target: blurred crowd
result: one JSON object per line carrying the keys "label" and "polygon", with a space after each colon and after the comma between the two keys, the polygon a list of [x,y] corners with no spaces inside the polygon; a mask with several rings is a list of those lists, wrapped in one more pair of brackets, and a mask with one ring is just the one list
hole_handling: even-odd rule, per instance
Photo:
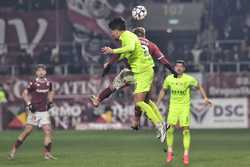
{"label": "blurred crowd", "polygon": [[[148,32],[150,39],[160,46],[163,52],[167,54],[171,61],[178,59],[183,59],[187,62],[189,71],[203,71],[210,72],[212,67],[214,71],[246,71],[250,70],[250,0],[155,0],[155,2],[173,3],[180,2],[194,2],[203,3],[204,8],[200,22],[200,30],[197,32],[182,32],[184,37],[179,38],[174,35],[168,34],[169,38],[161,39],[161,35],[154,35],[155,32]],[[29,54],[24,50],[14,54],[0,53],[0,74],[8,74],[14,70],[16,74],[29,74],[32,69],[32,64],[43,63],[48,65],[49,73],[54,74],[59,74],[70,73],[74,74],[83,73],[95,73],[101,70],[102,64],[106,61],[105,57],[100,55],[100,48],[110,42],[97,35],[94,35],[86,41],[84,45],[78,42],[69,43],[50,46],[44,46],[39,52],[34,55]],[[66,1],[62,0],[59,4],[57,0],[9,0],[7,1],[0,1],[1,8],[9,9],[14,6],[16,10],[25,11],[40,10],[67,9]],[[14,69],[9,66],[15,65]],[[157,33],[168,33],[166,31]],[[29,4],[24,2],[30,1]]]}

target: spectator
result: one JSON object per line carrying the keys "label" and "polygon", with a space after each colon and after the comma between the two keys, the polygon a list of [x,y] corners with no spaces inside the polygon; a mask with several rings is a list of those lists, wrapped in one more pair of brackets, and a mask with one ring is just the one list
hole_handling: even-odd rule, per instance
{"label": "spectator", "polygon": [[201,47],[210,48],[208,49],[213,49],[215,47],[215,43],[218,37],[218,33],[213,24],[211,23],[210,22],[208,29],[206,29],[201,33],[199,41],[198,41],[201,45]]}

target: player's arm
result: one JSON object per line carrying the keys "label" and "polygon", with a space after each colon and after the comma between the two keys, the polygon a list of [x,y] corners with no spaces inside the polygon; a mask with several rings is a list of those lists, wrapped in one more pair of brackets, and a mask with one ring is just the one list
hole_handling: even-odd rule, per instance
{"label": "player's arm", "polygon": [[53,107],[53,103],[55,95],[55,93],[52,88],[52,83],[50,83],[50,85],[48,95],[48,101],[47,108],[48,110]]}
{"label": "player's arm", "polygon": [[124,36],[121,42],[123,46],[119,48],[113,49],[109,47],[106,47],[102,48],[102,52],[105,54],[120,54],[118,55],[125,53],[133,51],[135,48],[136,39],[135,38],[131,38],[129,37],[131,36],[127,35],[125,36]]}
{"label": "player's arm", "polygon": [[166,91],[163,87],[160,91],[159,95],[157,99],[157,102],[156,103],[158,107],[166,94]]}
{"label": "player's arm", "polygon": [[202,85],[200,84],[198,84],[197,89],[200,93],[203,99],[204,99],[204,103],[208,105],[212,105],[212,103],[208,98],[206,93]]}
{"label": "player's arm", "polygon": [[111,67],[111,65],[119,60],[119,56],[117,55],[112,55],[112,57],[109,61],[104,64],[104,69],[102,75],[103,76],[104,76],[110,71]]}
{"label": "player's arm", "polygon": [[25,108],[29,111],[33,113],[34,111],[35,113],[35,110],[31,103],[31,99],[30,92],[32,92],[34,88],[34,86],[32,82],[30,82],[28,86],[27,85],[27,89],[26,87],[22,93],[22,96],[25,102]]}
{"label": "player's arm", "polygon": [[164,80],[162,88],[157,99],[157,105],[159,106],[161,102],[166,94],[166,92],[169,88],[169,84],[168,77]]}
{"label": "player's arm", "polygon": [[26,105],[30,105],[31,103],[31,97],[28,92],[28,89],[24,89],[23,94],[22,92],[22,96],[24,100]]}
{"label": "player's arm", "polygon": [[167,68],[169,69],[172,74],[177,75],[176,71],[173,68],[170,63],[167,59],[166,57],[161,51],[157,45],[152,42],[150,42],[150,46],[149,50],[150,49],[152,53],[152,56],[156,59]]}

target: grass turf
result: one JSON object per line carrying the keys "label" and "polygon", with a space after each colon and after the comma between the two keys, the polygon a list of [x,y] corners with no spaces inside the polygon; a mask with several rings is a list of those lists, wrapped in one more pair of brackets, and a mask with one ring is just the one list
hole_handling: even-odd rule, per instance
{"label": "grass turf", "polygon": [[[42,158],[42,132],[38,131],[34,132],[19,150],[17,154],[16,159],[11,161],[6,158],[11,145],[15,140],[20,131],[12,131],[0,132],[0,167],[163,167],[167,166],[174,167],[182,167],[182,139],[180,131],[175,132],[175,158],[173,163],[169,165],[165,165],[165,154],[163,151],[163,147],[155,137],[155,135],[152,131],[147,130],[138,132],[130,131],[55,131],[55,141],[53,145],[54,154],[59,158],[55,161],[47,161]],[[193,130],[192,133],[191,159],[190,167],[250,167],[250,129],[236,130]]]}

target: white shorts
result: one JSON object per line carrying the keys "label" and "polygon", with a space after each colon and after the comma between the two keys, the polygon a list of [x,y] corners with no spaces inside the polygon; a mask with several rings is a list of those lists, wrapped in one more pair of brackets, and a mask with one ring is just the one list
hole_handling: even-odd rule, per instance
{"label": "white shorts", "polygon": [[28,115],[26,124],[32,125],[35,126],[42,127],[42,126],[47,124],[51,124],[50,119],[50,117],[49,112],[45,111],[47,112],[37,112],[33,113],[29,112]]}
{"label": "white shorts", "polygon": [[118,90],[127,84],[129,84],[130,85],[135,83],[134,77],[132,71],[129,69],[125,68],[121,70],[119,74],[115,77],[112,83],[113,87],[117,89]]}

